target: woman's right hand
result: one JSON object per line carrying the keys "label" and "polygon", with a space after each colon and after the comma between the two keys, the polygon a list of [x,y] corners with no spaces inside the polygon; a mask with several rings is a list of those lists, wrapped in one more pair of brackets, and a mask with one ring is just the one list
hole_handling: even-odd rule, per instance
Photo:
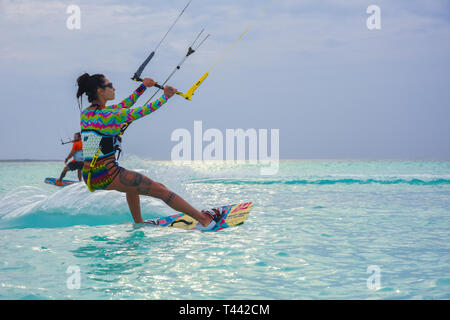
{"label": "woman's right hand", "polygon": [[165,94],[167,98],[171,98],[177,91],[178,90],[170,86],[165,86],[164,89],[164,94]]}
{"label": "woman's right hand", "polygon": [[144,79],[143,79],[142,83],[147,87],[151,87],[155,85],[156,83],[157,82],[150,78],[146,78]]}

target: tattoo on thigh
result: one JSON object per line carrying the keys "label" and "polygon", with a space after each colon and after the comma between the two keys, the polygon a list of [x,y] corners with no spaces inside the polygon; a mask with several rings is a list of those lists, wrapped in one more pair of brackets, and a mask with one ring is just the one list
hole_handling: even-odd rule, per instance
{"label": "tattoo on thigh", "polygon": [[144,186],[150,187],[152,183],[152,180],[146,177],[144,177],[142,183],[143,187]]}
{"label": "tattoo on thigh", "polygon": [[141,186],[137,189],[139,193],[139,194],[143,194],[146,195],[150,192],[150,188],[146,187],[141,187]]}
{"label": "tattoo on thigh", "polygon": [[127,186],[139,186],[141,183],[143,179],[141,174],[135,172],[123,170],[123,171],[120,172],[119,177],[121,183]]}
{"label": "tattoo on thigh", "polygon": [[148,194],[150,191],[150,187],[152,183],[152,180],[144,176],[141,184],[138,188],[138,192],[142,194]]}

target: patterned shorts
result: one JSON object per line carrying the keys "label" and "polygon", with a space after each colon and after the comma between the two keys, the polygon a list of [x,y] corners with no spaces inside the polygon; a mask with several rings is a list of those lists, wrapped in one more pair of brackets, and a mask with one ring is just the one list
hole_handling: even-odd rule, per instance
{"label": "patterned shorts", "polygon": [[[91,171],[91,181],[90,179],[92,189],[97,190],[104,190],[108,187],[123,168],[119,166],[114,157],[103,159],[98,159],[95,166]],[[90,161],[85,161],[84,166],[82,170],[83,180],[87,184],[88,177],[90,169]]]}

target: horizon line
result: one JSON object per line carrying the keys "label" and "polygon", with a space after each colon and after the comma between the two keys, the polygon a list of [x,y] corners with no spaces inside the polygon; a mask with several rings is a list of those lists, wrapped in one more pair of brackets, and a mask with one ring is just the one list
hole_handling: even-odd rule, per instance
{"label": "horizon line", "polygon": [[[261,160],[262,162],[273,161],[322,161],[326,160],[331,161],[406,161],[416,161],[420,160],[427,161],[450,161],[450,158],[428,158],[419,157],[415,158],[301,158],[270,160]],[[64,160],[58,159],[0,159],[0,162],[64,162]],[[245,162],[250,161],[249,159],[239,160],[201,160],[180,160],[160,159],[142,158],[143,160],[160,161],[186,162],[203,161],[236,161]],[[128,160],[127,158],[123,160]]]}

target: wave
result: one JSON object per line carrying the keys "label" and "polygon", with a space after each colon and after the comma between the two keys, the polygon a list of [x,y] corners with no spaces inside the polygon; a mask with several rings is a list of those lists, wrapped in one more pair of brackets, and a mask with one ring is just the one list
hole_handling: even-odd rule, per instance
{"label": "wave", "polygon": [[[118,224],[133,221],[126,200],[125,195],[115,191],[98,191],[91,194],[81,182],[76,184],[63,188],[56,192],[50,192],[42,188],[26,186],[20,187],[9,192],[0,200],[0,229],[47,228],[58,228],[79,225],[95,226],[102,225]],[[144,218],[156,218],[170,214],[166,206],[156,199],[148,197],[141,197],[141,210]]]}
{"label": "wave", "polygon": [[[194,205],[210,201],[215,203],[220,200],[231,199],[234,193],[227,193],[227,185],[283,186],[296,185],[316,186],[351,185],[392,185],[429,186],[439,188],[445,187],[450,184],[449,170],[445,167],[419,163],[407,168],[397,165],[391,167],[380,164],[379,168],[366,168],[366,163],[357,163],[359,167],[347,169],[348,163],[326,164],[311,162],[283,162],[278,176],[259,176],[260,167],[247,164],[230,164],[223,162],[196,162],[192,163],[172,162],[154,162],[136,157],[129,157],[123,161],[125,167],[148,175],[151,179],[162,183]],[[91,226],[123,223],[132,220],[124,194],[113,191],[98,191],[91,194],[82,182],[61,189],[43,184],[43,177],[58,174],[61,168],[59,163],[15,164],[3,166],[3,174],[0,184],[0,229],[17,228],[40,228],[67,227],[77,225],[87,225]],[[172,214],[172,210],[159,200],[149,197],[140,197],[143,218],[157,218]],[[226,186],[214,194],[210,192],[212,184]]]}
{"label": "wave", "polygon": [[351,178],[328,178],[298,179],[294,178],[272,179],[262,179],[258,178],[252,179],[246,179],[215,178],[211,179],[202,179],[192,180],[191,183],[212,184],[220,184],[243,185],[247,184],[254,185],[269,185],[273,184],[296,185],[328,185],[343,184],[345,185],[358,184],[362,185],[371,184],[398,185],[396,184],[421,185],[428,185],[432,186],[437,185],[446,185],[450,184],[450,179],[439,178],[437,179],[429,179],[425,180],[416,178],[406,179],[402,178],[390,179],[362,178],[363,179]]}

